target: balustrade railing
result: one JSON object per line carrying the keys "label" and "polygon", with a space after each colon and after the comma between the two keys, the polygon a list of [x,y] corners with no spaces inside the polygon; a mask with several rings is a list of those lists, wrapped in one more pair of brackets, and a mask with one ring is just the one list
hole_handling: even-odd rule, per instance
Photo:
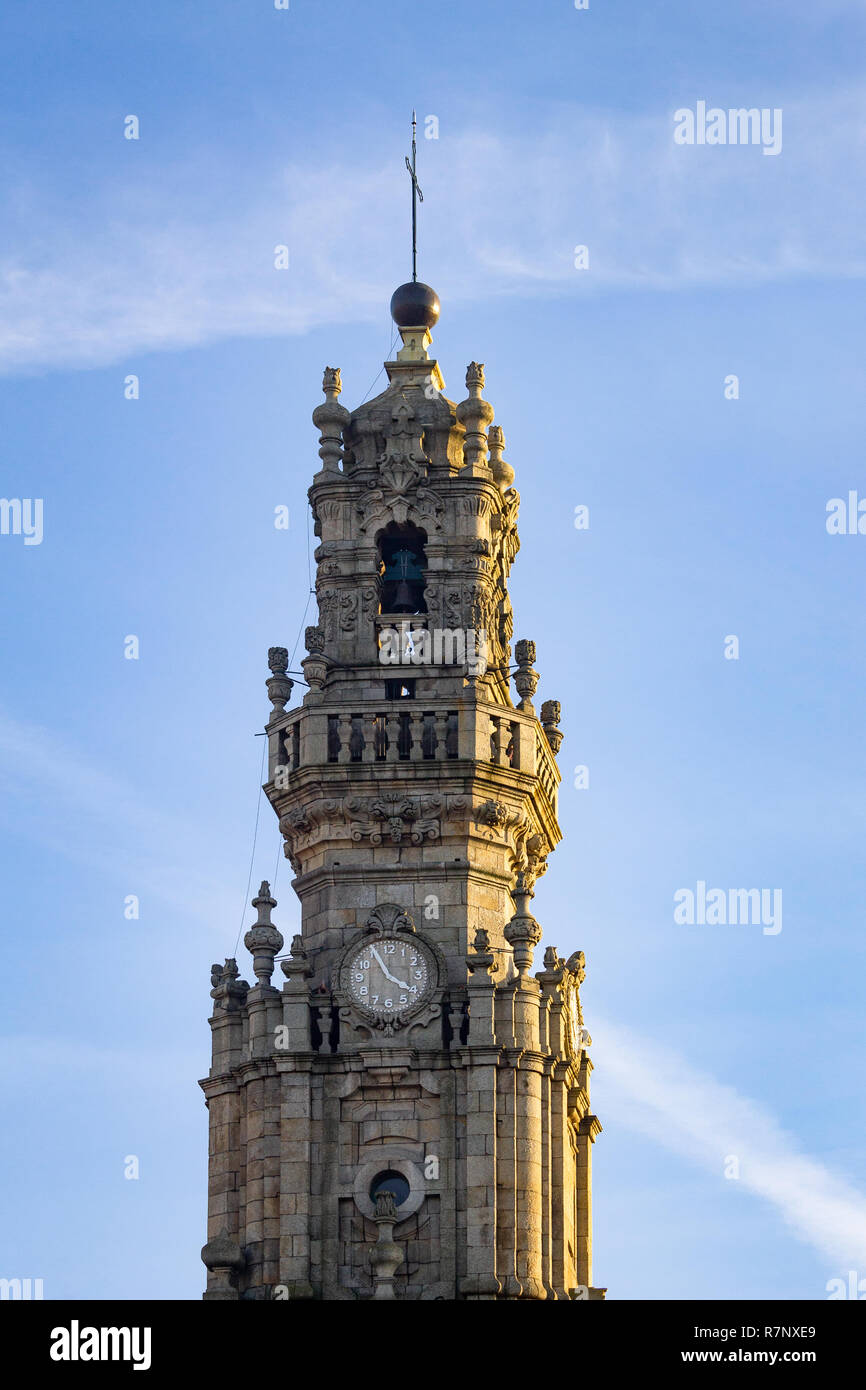
{"label": "balustrade railing", "polygon": [[559,775],[554,756],[534,717],[497,706],[479,704],[460,709],[418,708],[412,701],[396,701],[390,706],[337,712],[297,710],[285,725],[270,730],[269,778],[274,778],[277,766],[293,772],[306,764],[397,764],[409,762],[446,762],[462,757],[536,776],[552,807],[556,808]]}
{"label": "balustrade railing", "polygon": [[415,761],[455,759],[458,755],[458,711],[421,711],[389,710],[357,713],[342,713],[328,716],[328,761],[332,763],[361,763]]}

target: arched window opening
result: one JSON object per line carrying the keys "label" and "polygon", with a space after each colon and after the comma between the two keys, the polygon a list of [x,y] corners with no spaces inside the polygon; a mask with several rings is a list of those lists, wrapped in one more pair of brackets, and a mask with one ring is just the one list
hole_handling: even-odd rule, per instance
{"label": "arched window opening", "polygon": [[381,565],[381,612],[387,614],[422,614],[428,612],[424,596],[426,581],[425,574],[427,561],[424,548],[427,538],[425,532],[412,525],[399,526],[392,522],[379,538],[379,550]]}

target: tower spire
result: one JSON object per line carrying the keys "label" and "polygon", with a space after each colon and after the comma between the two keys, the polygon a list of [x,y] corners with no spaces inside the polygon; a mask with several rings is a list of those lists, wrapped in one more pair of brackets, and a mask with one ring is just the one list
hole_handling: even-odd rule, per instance
{"label": "tower spire", "polygon": [[423,202],[423,195],[417,180],[416,171],[416,113],[413,108],[412,117],[411,163],[408,156],[405,160],[406,167],[410,174],[412,190],[412,281],[417,282],[417,201]]}

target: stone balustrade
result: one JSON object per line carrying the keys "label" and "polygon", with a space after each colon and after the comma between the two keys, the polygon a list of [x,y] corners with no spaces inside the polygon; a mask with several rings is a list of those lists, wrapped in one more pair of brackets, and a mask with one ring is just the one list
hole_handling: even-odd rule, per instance
{"label": "stone balustrade", "polygon": [[538,777],[554,815],[560,774],[553,755],[533,715],[498,705],[471,701],[423,702],[404,700],[389,703],[359,701],[344,712],[335,713],[313,706],[286,712],[268,725],[269,749],[268,782],[274,782],[277,768],[288,768],[289,775],[305,767],[348,764],[446,763],[464,760],[485,763]]}

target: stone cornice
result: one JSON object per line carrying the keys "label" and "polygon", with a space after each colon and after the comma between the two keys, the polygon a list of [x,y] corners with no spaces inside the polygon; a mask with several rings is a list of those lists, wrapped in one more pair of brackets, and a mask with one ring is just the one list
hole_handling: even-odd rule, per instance
{"label": "stone cornice", "polygon": [[226,1094],[235,1094],[238,1089],[238,1081],[231,1072],[201,1079],[198,1083],[205,1095],[209,1099]]}
{"label": "stone cornice", "polygon": [[595,1114],[590,1114],[583,1117],[580,1122],[579,1129],[581,1136],[588,1136],[593,1144],[598,1135],[602,1133],[602,1125]]}

